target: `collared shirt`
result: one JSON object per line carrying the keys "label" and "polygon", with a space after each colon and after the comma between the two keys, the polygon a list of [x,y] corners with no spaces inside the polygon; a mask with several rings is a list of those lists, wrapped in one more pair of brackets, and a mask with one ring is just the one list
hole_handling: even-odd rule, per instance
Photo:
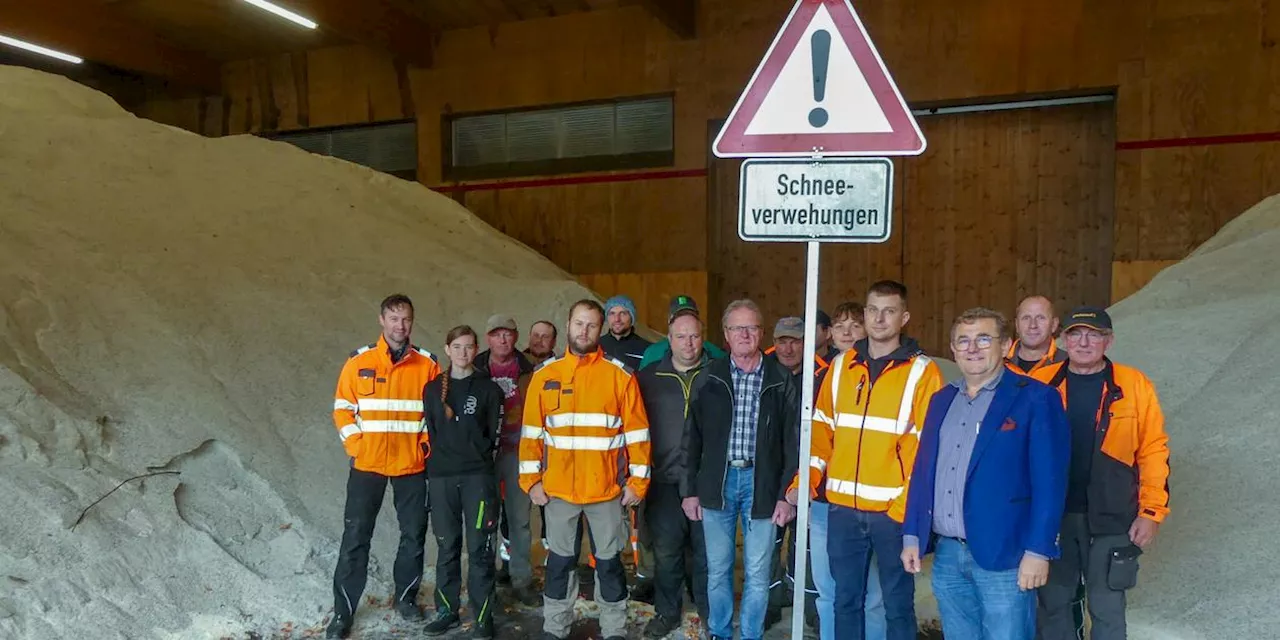
{"label": "collared shirt", "polygon": [[753,371],[743,371],[731,357],[730,366],[734,392],[733,413],[733,422],[730,436],[728,460],[754,460],[759,412],[760,396],[762,391],[764,374],[763,357],[761,357]]}
{"label": "collared shirt", "polygon": [[969,466],[976,443],[982,419],[986,414],[994,397],[996,388],[1005,373],[1002,366],[990,381],[980,388],[976,396],[969,397],[964,379],[952,383],[959,388],[939,428],[939,448],[937,461],[933,516],[933,531],[941,536],[966,539],[964,520],[964,496]]}

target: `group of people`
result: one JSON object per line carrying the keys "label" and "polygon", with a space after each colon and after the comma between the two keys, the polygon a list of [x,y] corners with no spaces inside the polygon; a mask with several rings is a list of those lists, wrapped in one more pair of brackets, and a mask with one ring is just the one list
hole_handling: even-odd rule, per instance
{"label": "group of people", "polygon": [[[780,318],[766,349],[764,315],[750,299],[731,302],[721,316],[725,350],[705,339],[703,318],[693,298],[677,295],[669,305],[666,338],[653,344],[635,333],[636,306],[626,297],[576,302],[567,313],[565,352],[555,356],[556,324],[535,323],[527,350],[518,352],[515,320],[494,315],[484,328],[488,351],[478,354],[479,336],[466,325],[448,331],[443,359],[412,345],[413,303],[399,294],[382,301],[378,342],[352,352],[339,378],[333,417],[351,464],[329,637],[347,637],[365,585],[370,541],[387,483],[391,484],[401,533],[394,570],[396,611],[408,620],[425,620],[417,604],[429,512],[438,548],[434,614],[423,630],[432,637],[460,626],[461,550],[469,556],[467,591],[474,638],[493,637],[497,555],[516,600],[543,607],[545,639],[566,638],[573,623],[584,523],[603,637],[626,638],[628,587],[622,551],[639,531],[641,586],[651,588],[656,614],[644,629],[646,637],[663,638],[680,627],[688,594],[710,638],[733,638],[735,623],[743,640],[759,639],[779,616],[795,561],[808,562],[807,616],[822,640],[904,640],[916,638],[915,576],[933,553],[932,584],[947,639],[1062,640],[1083,638],[1083,602],[1087,602],[1094,640],[1125,638],[1125,592],[1136,583],[1137,559],[1168,513],[1168,440],[1154,387],[1142,373],[1105,356],[1114,339],[1110,316],[1101,308],[1076,308],[1060,321],[1050,301],[1036,295],[1019,304],[1013,328],[1002,313],[978,306],[956,317],[949,346],[962,374],[953,382],[904,330],[910,318],[906,286],[885,280],[871,286],[863,303],[849,302],[818,316],[810,458],[799,461],[805,331],[802,317]],[[532,587],[531,506],[540,508],[547,569],[541,599]],[[795,508],[805,490],[810,500],[809,553],[799,561],[794,547]],[[743,572],[741,596],[733,589],[740,528]]]}

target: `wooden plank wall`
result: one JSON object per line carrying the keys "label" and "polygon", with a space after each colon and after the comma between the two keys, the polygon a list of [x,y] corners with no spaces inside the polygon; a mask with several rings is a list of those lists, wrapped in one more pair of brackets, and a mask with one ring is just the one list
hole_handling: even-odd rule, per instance
{"label": "wooden plank wall", "polygon": [[[862,300],[870,283],[887,278],[903,281],[910,289],[911,333],[931,352],[944,354],[950,321],[966,308],[983,304],[1011,315],[1019,299],[1033,293],[1047,295],[1061,306],[1108,303],[1112,283],[1110,250],[1113,218],[1114,118],[1110,102],[1043,109],[933,116],[920,119],[930,146],[922,158],[897,162],[893,238],[883,245],[824,245],[820,282],[820,305],[830,311],[843,300]],[[711,300],[717,306],[747,294],[758,301],[770,322],[783,315],[798,315],[803,303],[804,247],[798,244],[743,243],[736,239],[739,161],[713,160],[710,179],[712,194],[709,214],[714,222]]]}
{"label": "wooden plank wall", "polygon": [[[1280,188],[1280,141],[1244,140],[1236,144],[1144,146],[1142,141],[1256,134],[1280,130],[1280,0],[1191,0],[1120,2],[1112,0],[914,0],[910,2],[857,3],[868,28],[909,102],[926,103],[1101,90],[1116,93],[1113,263],[1178,260],[1242,210]],[[705,123],[725,116],[791,4],[774,0],[700,0],[698,40],[680,40],[641,8],[631,7],[446,32],[439,41],[434,69],[407,69],[381,53],[360,47],[344,47],[227,64],[225,99],[157,100],[138,109],[141,114],[212,135],[417,117],[420,131],[420,179],[430,185],[441,185],[441,119],[443,114],[667,92],[676,100],[676,170],[706,168]],[[605,209],[615,230],[634,226],[612,222],[622,215],[643,219],[645,228],[699,234],[688,218],[707,210],[709,186],[702,179],[645,181],[622,188],[603,185],[512,190],[499,197],[471,192],[461,198],[487,219],[530,245],[577,247]],[[585,273],[674,273],[708,269],[715,260],[694,250],[691,261],[677,260],[660,248],[606,262],[589,255]],[[558,220],[513,220],[518,210],[538,215],[554,202]],[[705,246],[712,238],[705,230],[689,246]],[[625,250],[620,235],[601,240]],[[707,275],[712,290],[720,275]]]}

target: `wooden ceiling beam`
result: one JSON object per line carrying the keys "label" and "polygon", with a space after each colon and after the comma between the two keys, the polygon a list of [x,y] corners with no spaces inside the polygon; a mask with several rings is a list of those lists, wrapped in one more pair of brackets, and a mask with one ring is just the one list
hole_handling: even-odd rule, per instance
{"label": "wooden ceiling beam", "polygon": [[428,68],[433,65],[434,57],[435,29],[422,19],[393,0],[300,0],[295,3],[299,12],[319,23],[321,28],[353,41],[382,49],[410,64]]}
{"label": "wooden ceiling beam", "polygon": [[0,0],[0,33],[74,55],[91,61],[201,89],[215,94],[221,92],[221,65],[199,53],[176,46],[143,27],[129,21],[111,8],[93,0]]}
{"label": "wooden ceiling beam", "polygon": [[640,4],[669,29],[682,39],[692,39],[696,37],[697,9],[697,0],[640,0]]}

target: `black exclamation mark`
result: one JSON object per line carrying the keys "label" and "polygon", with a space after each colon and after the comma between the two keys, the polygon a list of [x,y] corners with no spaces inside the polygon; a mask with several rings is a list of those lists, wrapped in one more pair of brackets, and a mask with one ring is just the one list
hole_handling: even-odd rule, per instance
{"label": "black exclamation mark", "polygon": [[[826,30],[816,30],[811,37],[813,85],[814,101],[820,103],[824,101],[825,95],[831,39],[830,33]],[[818,105],[809,112],[809,122],[813,127],[818,128],[825,126],[829,119],[827,111]]]}

